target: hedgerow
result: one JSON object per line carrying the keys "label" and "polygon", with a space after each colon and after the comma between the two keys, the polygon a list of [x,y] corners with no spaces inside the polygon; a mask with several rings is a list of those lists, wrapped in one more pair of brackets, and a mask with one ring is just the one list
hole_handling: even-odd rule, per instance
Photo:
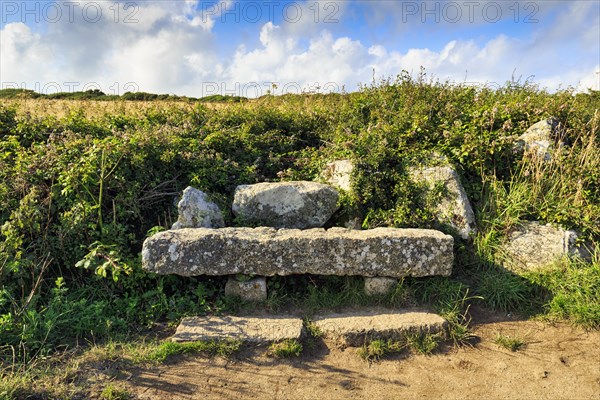
{"label": "hedgerow", "polygon": [[[535,219],[576,229],[593,242],[600,238],[600,152],[598,146],[600,97],[598,92],[574,94],[570,89],[551,94],[531,84],[510,82],[498,90],[428,81],[424,74],[415,79],[404,73],[393,80],[380,81],[351,94],[266,96],[252,101],[214,105],[185,102],[138,103],[135,107],[121,100],[109,107],[89,100],[48,103],[52,100],[4,100],[0,105],[0,344],[7,355],[15,350],[23,360],[86,337],[107,337],[150,328],[155,321],[175,321],[184,315],[217,312],[234,307],[221,293],[223,278],[157,276],[141,271],[140,250],[146,235],[158,229],[168,229],[176,219],[176,199],[188,184],[209,193],[224,211],[227,224],[236,223],[229,211],[234,189],[238,184],[297,179],[316,179],[325,162],[345,157],[355,162],[354,189],[343,201],[362,217],[363,226],[431,227],[436,225],[418,186],[407,178],[407,167],[444,156],[457,170],[476,211],[480,232],[473,243],[458,241],[455,278],[474,287],[498,265],[495,249],[511,226],[521,220]],[[545,165],[513,155],[512,144],[530,125],[551,115],[558,119],[567,150]],[[541,302],[548,300],[539,289],[522,291]],[[495,293],[494,302],[504,306],[514,304]],[[307,294],[309,289],[288,288],[290,292]],[[538,278],[531,285],[547,282]]]}

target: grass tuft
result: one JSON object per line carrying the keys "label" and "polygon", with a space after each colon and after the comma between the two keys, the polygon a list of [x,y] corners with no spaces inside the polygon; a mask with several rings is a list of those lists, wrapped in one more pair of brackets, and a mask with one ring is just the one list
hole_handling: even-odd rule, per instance
{"label": "grass tuft", "polygon": [[407,345],[414,351],[421,354],[428,355],[432,354],[438,347],[441,340],[440,335],[436,334],[418,333],[407,336]]}
{"label": "grass tuft", "polygon": [[272,343],[269,348],[267,354],[273,357],[282,358],[299,357],[303,349],[303,348],[301,343],[294,339],[287,339],[280,342]]}
{"label": "grass tuft", "polygon": [[398,353],[403,350],[406,346],[406,344],[402,342],[389,339],[385,340],[381,339],[376,339],[364,344],[358,351],[358,355],[363,359],[370,362],[378,360],[386,356],[391,354]]}
{"label": "grass tuft", "polygon": [[153,363],[164,363],[171,357],[177,355],[193,353],[206,353],[212,355],[216,355],[224,357],[228,357],[240,349],[241,341],[200,341],[179,343],[177,342],[165,341],[149,352],[142,356],[141,361]]}
{"label": "grass tuft", "polygon": [[548,297],[544,305],[545,318],[551,320],[567,320],[586,329],[600,329],[600,261],[598,253],[591,265],[577,259],[559,261],[545,270],[541,271],[530,272],[526,276],[530,281],[545,288],[549,292]]}
{"label": "grass tuft", "polygon": [[131,394],[124,389],[117,386],[110,382],[102,391],[100,395],[100,399],[105,400],[129,400],[133,398]]}
{"label": "grass tuft", "polygon": [[495,310],[499,310],[505,312],[520,310],[524,310],[530,307],[533,298],[531,286],[525,278],[497,268],[490,268],[481,272],[477,277],[477,292],[483,299],[486,305]]}
{"label": "grass tuft", "polygon": [[515,352],[522,349],[526,344],[523,339],[517,336],[502,335],[501,333],[497,333],[494,339],[494,343],[510,351]]}

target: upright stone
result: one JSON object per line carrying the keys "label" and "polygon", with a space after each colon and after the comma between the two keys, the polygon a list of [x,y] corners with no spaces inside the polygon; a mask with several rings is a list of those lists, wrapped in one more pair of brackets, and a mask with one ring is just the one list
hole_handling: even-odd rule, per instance
{"label": "upright stone", "polygon": [[577,241],[578,235],[576,232],[554,227],[550,225],[543,225],[536,221],[526,221],[521,224],[521,226],[510,234],[508,242],[503,246],[502,250],[506,257],[504,264],[505,267],[516,272],[526,270],[533,270],[549,265],[558,258],[574,256],[589,260],[591,257],[591,251],[583,243],[578,245]]}
{"label": "upright stone", "polygon": [[219,228],[224,227],[224,223],[221,211],[217,205],[209,200],[205,193],[195,188],[188,186],[184,191],[181,199],[178,204],[178,220],[173,224],[172,229],[193,228]]}
{"label": "upright stone", "polygon": [[[556,131],[558,125],[558,121],[552,117],[540,121],[529,127],[517,140],[512,150],[517,153],[531,152],[547,161],[552,158],[552,149],[557,138]],[[558,145],[562,145],[560,141]]]}
{"label": "upright stone", "polygon": [[432,191],[437,184],[443,184],[446,195],[436,206],[435,213],[437,219],[439,223],[449,225],[457,231],[461,238],[465,239],[469,239],[470,235],[476,232],[475,216],[466,193],[455,170],[447,166],[438,166],[434,167],[415,167],[410,170],[410,175],[413,180],[417,182],[425,182]]}
{"label": "upright stone", "polygon": [[328,185],[312,182],[297,181],[293,182],[261,183],[252,185],[241,185],[236,188],[232,207],[234,214],[246,224],[282,228],[296,228],[301,229],[322,227],[338,208],[337,203],[339,195],[336,189]]}
{"label": "upright stone", "polygon": [[354,167],[353,163],[349,160],[346,159],[342,160],[338,160],[328,163],[321,174],[322,178],[329,184],[345,191],[351,191],[351,178]]}
{"label": "upright stone", "polygon": [[350,230],[342,228],[298,230],[294,229],[263,228],[184,229],[160,232],[147,239],[144,243],[142,253],[143,268],[148,271],[163,274],[177,274],[186,276],[207,275],[228,275],[241,274],[266,276],[299,274],[381,276],[395,278],[406,276],[450,275],[453,261],[453,237],[434,230],[383,228],[368,230]]}
{"label": "upright stone", "polygon": [[[354,169],[354,165],[351,160],[344,159],[329,162],[321,172],[320,177],[325,182],[346,192],[352,192],[352,183],[351,179]],[[352,229],[361,229],[363,218],[360,214],[357,209],[346,209],[344,213],[338,218],[337,223],[342,225],[347,228]]]}

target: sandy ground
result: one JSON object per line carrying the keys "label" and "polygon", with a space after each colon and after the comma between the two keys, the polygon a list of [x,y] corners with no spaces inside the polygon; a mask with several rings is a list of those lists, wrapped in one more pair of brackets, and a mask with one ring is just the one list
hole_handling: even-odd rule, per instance
{"label": "sandy ground", "polygon": [[[405,352],[386,360],[370,363],[359,358],[355,348],[339,349],[328,343],[319,343],[305,350],[301,357],[293,360],[278,360],[267,357],[262,349],[249,349],[228,360],[221,358],[185,357],[157,368],[132,371],[126,388],[140,399],[238,399],[242,398],[265,399],[438,399],[600,399],[600,331],[587,332],[567,325],[553,326],[543,322],[501,320],[503,316],[481,315],[475,318],[481,322],[472,324],[475,338],[472,346],[461,347],[445,346],[432,356],[417,355]],[[525,348],[515,353],[497,346],[493,341],[499,332],[505,335],[519,335],[526,343]]]}

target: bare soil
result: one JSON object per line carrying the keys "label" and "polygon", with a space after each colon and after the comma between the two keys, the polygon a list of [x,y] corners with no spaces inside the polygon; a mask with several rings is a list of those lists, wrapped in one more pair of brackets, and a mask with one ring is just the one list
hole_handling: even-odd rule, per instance
{"label": "bare soil", "polygon": [[[129,371],[132,375],[124,384],[128,391],[140,399],[238,399],[242,398],[265,399],[471,399],[600,399],[600,331],[588,332],[565,324],[553,325],[537,321],[513,320],[509,317],[479,311],[474,315],[473,332],[476,336],[471,346],[456,347],[451,345],[444,346],[431,356],[418,355],[407,351],[388,359],[370,363],[359,358],[356,348],[339,349],[332,344],[323,342],[306,345],[302,357],[289,360],[279,360],[265,356],[265,349],[248,349],[231,358],[183,357],[169,364],[154,368]],[[494,339],[498,333],[522,338],[526,345],[522,350],[512,352],[495,344]]]}

